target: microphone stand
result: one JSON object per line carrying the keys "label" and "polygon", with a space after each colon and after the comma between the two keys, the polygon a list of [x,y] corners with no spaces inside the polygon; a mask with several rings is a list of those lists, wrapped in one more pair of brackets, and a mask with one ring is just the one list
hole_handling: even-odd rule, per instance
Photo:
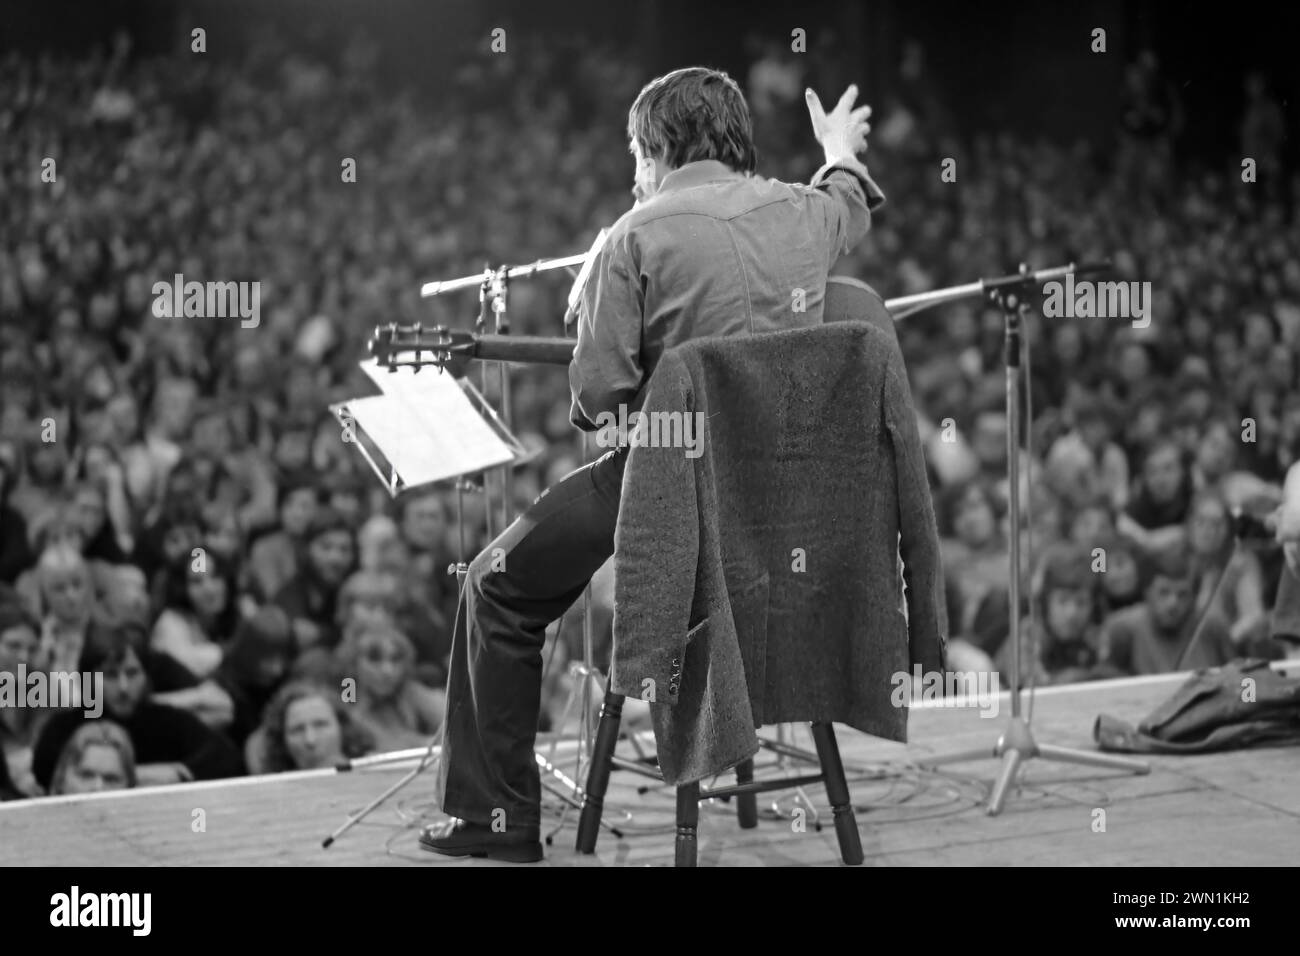
{"label": "microphone stand", "polygon": [[931,767],[989,757],[1001,759],[1001,769],[990,796],[987,813],[994,816],[1002,811],[1008,791],[1023,764],[1035,757],[1070,764],[1094,766],[1143,774],[1151,771],[1148,762],[1037,742],[1027,719],[1021,715],[1020,668],[1021,641],[1020,582],[1020,535],[1021,517],[1020,484],[1020,420],[1022,373],[1022,319],[1028,309],[1027,298],[1044,283],[1072,273],[1098,272],[1108,268],[1103,263],[1079,266],[1073,265],[1031,272],[1023,264],[1018,274],[989,279],[934,292],[892,300],[903,318],[930,306],[980,295],[986,296],[1003,311],[1005,323],[1005,352],[1009,518],[1010,522],[1009,582],[1011,662],[1010,693],[1012,712],[1009,723],[992,748],[982,747],[926,758],[919,765]]}

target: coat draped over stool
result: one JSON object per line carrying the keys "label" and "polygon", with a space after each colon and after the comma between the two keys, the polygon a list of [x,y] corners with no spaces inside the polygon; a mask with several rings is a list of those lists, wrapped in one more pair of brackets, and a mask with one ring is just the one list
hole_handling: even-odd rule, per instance
{"label": "coat draped over stool", "polygon": [[682,783],[719,773],[757,752],[756,729],[763,724],[831,720],[886,739],[906,741],[907,710],[890,702],[900,674],[943,672],[947,627],[937,529],[906,371],[895,338],[870,324],[846,323],[743,337],[694,340],[665,353],[649,384],[625,472],[615,539],[615,605],[611,684],[613,692],[650,701],[660,763],[667,783]]}

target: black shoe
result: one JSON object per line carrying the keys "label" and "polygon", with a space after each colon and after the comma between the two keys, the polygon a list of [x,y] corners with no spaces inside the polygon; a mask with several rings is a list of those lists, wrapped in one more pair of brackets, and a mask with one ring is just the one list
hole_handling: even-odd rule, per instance
{"label": "black shoe", "polygon": [[480,857],[507,862],[526,863],[542,861],[543,855],[539,827],[510,828],[503,832],[494,831],[490,826],[472,823],[454,817],[444,822],[425,826],[420,833],[419,844],[421,848],[444,855]]}

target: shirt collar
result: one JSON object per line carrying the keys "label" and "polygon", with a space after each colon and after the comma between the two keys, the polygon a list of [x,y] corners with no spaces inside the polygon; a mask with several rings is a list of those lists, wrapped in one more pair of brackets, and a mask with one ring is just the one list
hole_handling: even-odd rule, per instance
{"label": "shirt collar", "polygon": [[737,172],[719,160],[701,160],[688,163],[668,173],[662,181],[656,195],[690,188],[712,182],[745,179],[745,174]]}

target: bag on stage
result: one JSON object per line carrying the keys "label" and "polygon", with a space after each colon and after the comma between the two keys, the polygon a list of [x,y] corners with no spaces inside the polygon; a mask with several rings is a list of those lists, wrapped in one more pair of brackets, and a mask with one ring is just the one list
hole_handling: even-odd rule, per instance
{"label": "bag on stage", "polygon": [[1239,659],[1221,667],[1199,670],[1136,728],[1107,714],[1098,715],[1093,736],[1101,749],[1110,751],[1177,754],[1206,753],[1266,744],[1279,745],[1300,743],[1300,678],[1287,678],[1271,669],[1263,659]]}

